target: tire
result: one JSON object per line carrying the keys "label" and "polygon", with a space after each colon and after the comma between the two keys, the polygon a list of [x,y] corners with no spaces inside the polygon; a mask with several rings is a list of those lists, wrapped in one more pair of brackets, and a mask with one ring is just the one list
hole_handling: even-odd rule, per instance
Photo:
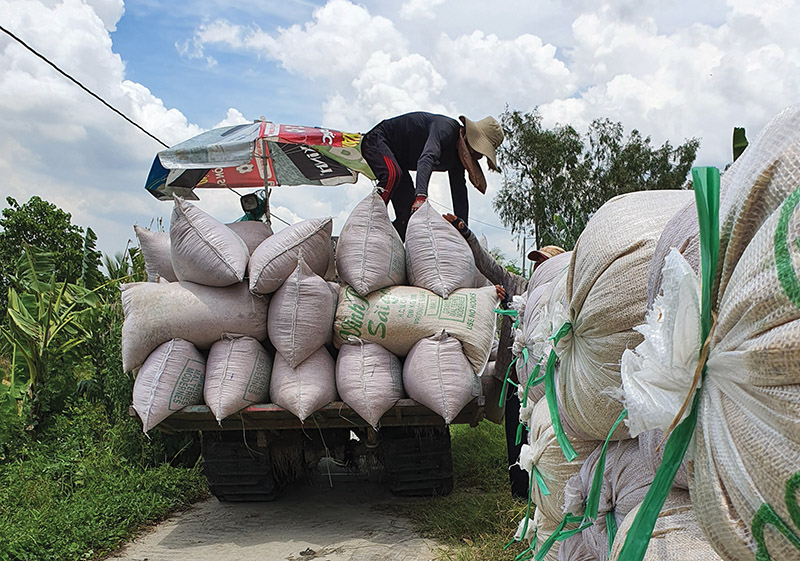
{"label": "tire", "polygon": [[385,478],[392,493],[403,496],[445,496],[453,490],[453,466],[449,428],[445,426],[424,426],[422,427],[386,427],[380,430],[382,452]]}
{"label": "tire", "polygon": [[264,433],[258,435],[259,431],[218,431],[202,433],[203,472],[207,479],[210,491],[220,502],[247,502],[272,501],[277,497],[278,488],[273,473],[269,451]]}

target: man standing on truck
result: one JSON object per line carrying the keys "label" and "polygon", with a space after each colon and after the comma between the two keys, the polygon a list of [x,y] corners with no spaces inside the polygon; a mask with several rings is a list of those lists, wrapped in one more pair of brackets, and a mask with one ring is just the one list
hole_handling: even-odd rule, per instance
{"label": "man standing on truck", "polygon": [[[465,169],[472,184],[483,194],[486,189],[486,181],[478,160],[486,156],[489,168],[497,172],[496,150],[505,137],[497,120],[490,116],[476,122],[460,115],[460,122],[446,116],[423,112],[413,112],[382,121],[363,136],[362,143],[362,154],[377,178],[384,203],[392,202],[396,218],[393,224],[404,241],[408,219],[426,200],[432,171],[448,171],[454,213],[467,224],[469,207],[465,177]],[[416,187],[412,182],[409,170],[416,171]]]}
{"label": "man standing on truck", "polygon": [[[501,307],[506,308],[514,296],[526,291],[528,279],[523,276],[511,273],[498,263],[492,255],[481,246],[477,238],[462,220],[452,214],[444,214],[443,217],[457,229],[467,241],[473,253],[477,267],[488,280],[496,285],[498,294],[502,301]],[[527,442],[527,431],[523,433],[520,444],[516,444],[517,423],[513,422],[519,418],[520,404],[516,391],[508,391],[506,395],[505,410],[505,424],[510,480],[512,496],[524,499],[529,497],[528,476],[517,464],[521,451],[522,443]],[[514,337],[513,328],[513,320],[505,315],[502,320],[497,357],[495,364],[496,377],[504,379],[506,371],[513,360],[511,349]],[[566,251],[558,246],[546,246],[529,252],[528,258],[534,262],[534,269],[547,259]],[[517,382],[515,366],[511,368],[510,381]]]}

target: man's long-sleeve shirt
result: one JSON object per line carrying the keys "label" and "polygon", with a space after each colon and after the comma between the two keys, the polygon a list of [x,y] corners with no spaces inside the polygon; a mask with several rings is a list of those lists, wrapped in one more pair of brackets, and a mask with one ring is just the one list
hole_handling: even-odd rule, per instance
{"label": "man's long-sleeve shirt", "polygon": [[416,170],[415,194],[427,196],[429,180],[433,171],[448,171],[451,192],[466,191],[465,170],[458,155],[457,146],[461,125],[458,121],[446,116],[422,112],[413,112],[382,121],[374,128],[381,130],[399,165],[406,170]]}

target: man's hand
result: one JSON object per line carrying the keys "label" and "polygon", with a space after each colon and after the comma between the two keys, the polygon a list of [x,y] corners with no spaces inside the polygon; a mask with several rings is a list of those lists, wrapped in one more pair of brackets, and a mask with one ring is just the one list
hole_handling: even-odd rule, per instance
{"label": "man's hand", "polygon": [[451,213],[447,213],[442,215],[444,219],[451,223],[462,235],[465,239],[468,238],[470,231],[465,222],[461,219]]}
{"label": "man's hand", "polygon": [[414,203],[412,204],[411,211],[412,214],[418,210],[426,201],[427,197],[425,196],[418,195],[415,199]]}

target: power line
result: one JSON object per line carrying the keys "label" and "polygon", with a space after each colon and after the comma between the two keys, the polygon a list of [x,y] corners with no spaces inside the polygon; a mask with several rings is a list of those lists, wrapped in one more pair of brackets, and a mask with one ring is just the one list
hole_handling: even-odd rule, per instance
{"label": "power line", "polygon": [[[166,148],[170,148],[167,144],[161,140],[124,114],[69,74],[60,68],[46,57],[34,49],[13,33],[0,24],[0,30],[8,35],[32,53],[82,89],[115,113]],[[273,213],[270,213],[272,217],[287,225],[291,226],[291,224]]]}
{"label": "power line", "polygon": [[0,29],[36,56],[45,62],[65,77],[71,81],[97,100],[131,124],[166,148],[170,147],[151,133],[100,97],[76,79],[61,69],[54,63],[31,47],[21,39],[2,26],[0,26]]}

